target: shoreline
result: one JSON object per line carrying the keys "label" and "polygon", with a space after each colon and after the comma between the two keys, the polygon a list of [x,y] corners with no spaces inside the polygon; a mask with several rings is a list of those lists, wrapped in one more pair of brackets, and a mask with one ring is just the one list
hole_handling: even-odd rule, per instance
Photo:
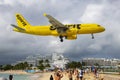
{"label": "shoreline", "polygon": [[[25,76],[23,75],[29,76],[29,80],[40,80],[38,79],[42,77],[42,73],[28,73],[23,70],[9,70],[7,71],[0,71],[0,74],[6,74],[10,75],[10,74],[14,76],[17,76],[15,75],[20,76]],[[4,77],[0,77],[0,80],[3,78]],[[8,78],[7,76],[6,78]]]}
{"label": "shoreline", "polygon": [[7,74],[24,74],[22,75],[26,74],[26,75],[31,73],[28,73],[23,70],[8,70],[6,71],[0,71],[0,73]]}

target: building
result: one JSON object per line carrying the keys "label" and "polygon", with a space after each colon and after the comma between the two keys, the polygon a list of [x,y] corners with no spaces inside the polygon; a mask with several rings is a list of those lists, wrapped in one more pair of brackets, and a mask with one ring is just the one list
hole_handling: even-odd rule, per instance
{"label": "building", "polygon": [[69,61],[70,60],[66,58],[61,54],[59,54],[53,53],[52,60],[52,66],[59,68],[60,68],[64,69],[66,66],[66,65]]}
{"label": "building", "polygon": [[[41,60],[46,61],[44,60],[48,60],[51,67],[52,68],[58,67],[59,68],[65,68],[65,65],[70,61],[61,54],[53,53],[52,55],[42,56],[39,54],[38,54],[34,56],[30,56],[26,57],[23,61],[17,61],[17,63],[16,64],[24,62],[27,62],[28,64],[34,66],[32,67],[37,67],[39,64],[40,59]],[[45,62],[44,64],[46,64]]]}
{"label": "building", "polygon": [[82,62],[85,62],[86,66],[92,66],[96,64],[100,65],[101,66],[116,66],[120,63],[120,59],[112,59],[98,58],[83,58]]}
{"label": "building", "polygon": [[33,67],[37,66],[37,61],[36,57],[32,56],[30,56],[26,57],[26,59],[22,62],[27,62],[28,64],[33,66]]}

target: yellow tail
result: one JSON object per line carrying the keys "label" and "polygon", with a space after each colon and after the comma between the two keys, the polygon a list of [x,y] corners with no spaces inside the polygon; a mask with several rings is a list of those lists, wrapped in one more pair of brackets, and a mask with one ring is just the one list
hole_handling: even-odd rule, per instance
{"label": "yellow tail", "polygon": [[24,17],[20,14],[16,14],[16,18],[18,26],[22,28],[29,28],[30,26],[30,25]]}

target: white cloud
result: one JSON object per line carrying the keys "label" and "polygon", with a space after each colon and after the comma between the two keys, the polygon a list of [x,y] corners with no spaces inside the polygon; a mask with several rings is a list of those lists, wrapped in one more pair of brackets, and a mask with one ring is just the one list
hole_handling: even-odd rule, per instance
{"label": "white cloud", "polygon": [[[37,2],[43,3],[45,1],[41,0],[42,1],[36,0],[37,1],[31,0],[24,0],[26,1],[22,0],[16,0],[18,1],[14,0],[1,0],[0,3],[3,4],[7,5],[5,4],[13,6],[17,4],[18,3],[28,7],[29,6],[33,5],[33,3],[39,3]],[[36,6],[36,5],[35,4],[35,6]]]}
{"label": "white cloud", "polygon": [[13,5],[13,1],[7,0],[0,0],[0,4],[6,4]]}
{"label": "white cloud", "polygon": [[84,11],[83,15],[80,20],[81,21],[85,23],[87,22],[91,23],[89,22],[97,22],[102,15],[102,11],[104,7],[104,5],[99,4],[101,5],[98,4],[89,4],[86,8],[85,13]]}
{"label": "white cloud", "polygon": [[87,48],[91,51],[92,50],[97,51],[95,50],[100,51],[102,48],[103,47],[97,44],[93,44],[91,45]]}
{"label": "white cloud", "polygon": [[[3,54],[8,54],[2,57],[9,57],[9,54],[19,55],[24,56],[26,53],[27,55],[34,54],[44,54],[44,53],[48,54],[54,52],[62,53],[67,55],[71,58],[78,59],[83,56],[94,56],[96,52],[101,54],[101,56],[106,54],[106,56],[109,52],[111,56],[115,55],[112,53],[116,52],[117,55],[119,51],[118,47],[120,46],[120,35],[119,31],[120,27],[119,28],[120,22],[119,24],[120,19],[119,14],[120,14],[120,10],[119,1],[110,2],[109,0],[103,0],[99,1],[93,0],[92,1],[88,0],[83,1],[79,0],[72,1],[66,0],[61,0],[59,1],[55,0],[49,1],[45,0],[39,1],[41,0],[24,0],[26,1],[20,0],[0,0],[0,19],[1,17],[0,24],[0,51],[0,56]],[[50,14],[59,20],[63,23],[82,23],[80,22],[89,23],[96,23],[100,24],[106,28],[106,31],[102,33],[98,34],[95,35],[95,40],[91,40],[91,36],[89,35],[82,35],[78,36],[78,39],[74,41],[69,41],[65,40],[62,44],[59,40],[59,38],[53,37],[45,37],[30,35],[13,32],[11,29],[12,27],[9,25],[12,23],[16,24],[15,18],[14,14],[17,12],[22,13],[24,16],[30,23],[36,25],[45,24],[49,23],[47,22],[48,20],[44,17],[43,17],[42,13],[46,12],[46,13]],[[116,57],[120,57],[119,55]],[[90,55],[88,54],[93,53]]]}

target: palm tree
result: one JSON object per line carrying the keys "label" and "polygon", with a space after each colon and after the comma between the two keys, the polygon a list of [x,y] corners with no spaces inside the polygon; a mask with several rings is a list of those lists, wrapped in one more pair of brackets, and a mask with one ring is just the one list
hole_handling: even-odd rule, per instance
{"label": "palm tree", "polygon": [[45,63],[49,63],[49,60],[47,59],[46,58]]}
{"label": "palm tree", "polygon": [[0,70],[2,70],[3,66],[4,65],[0,65]]}
{"label": "palm tree", "polygon": [[82,66],[86,66],[86,62],[82,62]]}
{"label": "palm tree", "polygon": [[24,65],[24,69],[29,67],[29,64],[27,62],[23,62],[25,63],[22,65]]}
{"label": "palm tree", "polygon": [[9,70],[13,69],[13,66],[8,64],[8,65],[3,66],[4,71],[5,70]]}
{"label": "palm tree", "polygon": [[45,69],[45,65],[44,67],[43,62],[45,61],[41,60],[40,59],[39,64],[37,67],[41,70],[44,70]]}
{"label": "palm tree", "polygon": [[82,68],[82,66],[80,62],[73,61],[67,64],[66,65],[67,68]]}
{"label": "palm tree", "polygon": [[120,75],[120,62],[118,65],[118,70]]}

